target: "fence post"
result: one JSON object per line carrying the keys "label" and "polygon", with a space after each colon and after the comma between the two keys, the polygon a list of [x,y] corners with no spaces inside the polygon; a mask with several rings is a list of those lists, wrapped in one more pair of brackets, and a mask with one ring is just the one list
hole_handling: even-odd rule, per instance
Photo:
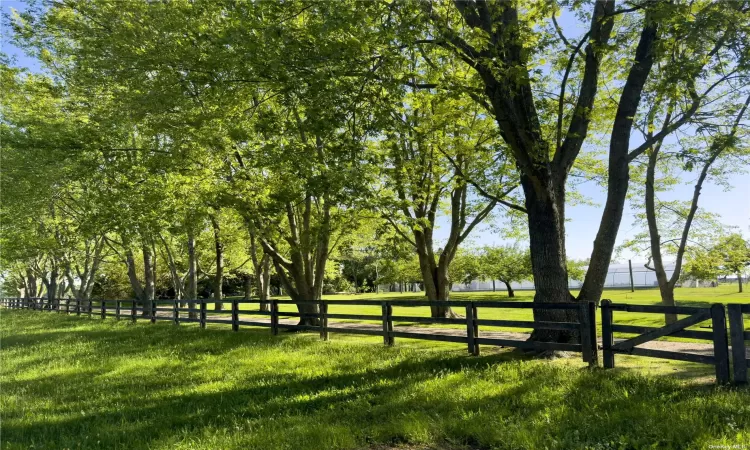
{"label": "fence post", "polygon": [[237,299],[233,299],[232,302],[232,330],[236,332],[239,328],[238,317],[238,307],[239,307]]}
{"label": "fence post", "polygon": [[277,300],[270,300],[271,318],[271,331],[273,335],[278,335],[278,320],[279,322],[278,313],[278,305]]}
{"label": "fence post", "polygon": [[714,355],[716,367],[716,377],[717,383],[721,384],[728,383],[730,378],[729,371],[729,362],[728,345],[726,325],[725,309],[723,304],[716,303],[711,306],[710,311],[712,320],[713,336]]}
{"label": "fence post", "polygon": [[151,316],[150,320],[152,324],[156,322],[156,312],[157,303],[155,299],[155,298],[150,300],[151,308]]}
{"label": "fence post", "polygon": [[604,368],[615,368],[615,362],[614,353],[611,348],[614,344],[612,327],[613,321],[613,311],[610,307],[612,302],[608,299],[604,299],[601,304],[602,330],[603,352],[603,364]]}
{"label": "fence post", "polygon": [[393,330],[392,317],[392,306],[389,301],[384,301],[381,303],[382,313],[382,322],[384,345],[390,346],[394,345],[395,339],[391,334]]}
{"label": "fence post", "polygon": [[80,316],[81,312],[81,303],[80,299],[76,299],[76,315],[79,316]]}
{"label": "fence post", "polygon": [[173,321],[174,325],[179,325],[179,312],[178,310],[179,302],[177,298],[173,299]]}
{"label": "fence post", "polygon": [[136,323],[137,319],[137,313],[136,309],[137,303],[135,299],[132,300],[131,311],[131,319],[133,323]]}
{"label": "fence post", "polygon": [[66,314],[69,315],[70,313],[70,299],[67,299],[66,304]]}
{"label": "fence post", "polygon": [[329,341],[328,322],[328,316],[327,318],[328,310],[328,304],[323,300],[321,300],[319,306],[320,335],[320,338],[325,341]]}
{"label": "fence post", "polygon": [[474,354],[474,330],[473,309],[470,301],[465,308],[466,325],[467,333],[467,349],[469,354]]}
{"label": "fence post", "polygon": [[200,302],[200,328],[205,330],[206,326],[206,303],[205,299],[201,299]]}
{"label": "fence post", "polygon": [[591,318],[589,314],[588,302],[579,302],[579,327],[580,341],[582,349],[582,355],[583,361],[588,363],[590,367],[596,364],[594,353],[592,351],[591,333],[590,331],[591,325]]}
{"label": "fence post", "polygon": [[591,349],[593,360],[593,366],[598,367],[599,363],[598,352],[598,344],[596,324],[596,310],[597,306],[594,301],[589,301],[588,304],[589,332],[591,345]]}
{"label": "fence post", "polygon": [[91,299],[89,299],[88,302],[88,312],[89,318],[92,318],[93,308],[93,304]]}
{"label": "fence post", "polygon": [[121,309],[121,302],[120,300],[116,300],[116,320],[120,321]]}
{"label": "fence post", "polygon": [[395,344],[395,336],[392,335],[393,329],[393,308],[390,302],[386,302],[387,304],[388,327],[389,335],[389,345],[392,346]]}
{"label": "fence post", "polygon": [[103,299],[101,299],[100,302],[100,308],[101,318],[103,321],[106,317],[106,301]]}
{"label": "fence post", "polygon": [[742,305],[738,304],[727,304],[732,352],[733,371],[734,381],[735,384],[744,384],[748,382],[748,368],[745,344],[744,329],[744,320],[742,310]]}

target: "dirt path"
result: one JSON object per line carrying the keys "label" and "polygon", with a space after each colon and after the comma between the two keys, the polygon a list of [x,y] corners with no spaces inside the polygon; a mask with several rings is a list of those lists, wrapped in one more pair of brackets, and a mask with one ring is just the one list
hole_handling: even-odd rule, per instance
{"label": "dirt path", "polygon": [[[652,341],[642,344],[638,347],[649,349],[699,354],[713,356],[713,345],[709,343],[702,343],[659,341]],[[437,335],[466,336],[466,330],[453,328],[433,328],[394,324],[394,330],[405,332]],[[528,333],[501,331],[488,331],[480,330],[480,337],[515,340],[525,340],[529,337]],[[329,321],[329,327],[371,330],[375,331],[382,330],[382,326],[373,323]],[[243,320],[268,323],[270,328],[270,319],[239,314],[239,321]],[[293,325],[297,323],[298,319],[280,319],[278,323]],[[216,315],[212,314],[210,318],[226,320],[231,320],[231,315]],[[169,312],[157,315],[170,317]],[[750,358],[750,347],[747,347],[747,357]],[[601,337],[599,341],[601,349]]]}

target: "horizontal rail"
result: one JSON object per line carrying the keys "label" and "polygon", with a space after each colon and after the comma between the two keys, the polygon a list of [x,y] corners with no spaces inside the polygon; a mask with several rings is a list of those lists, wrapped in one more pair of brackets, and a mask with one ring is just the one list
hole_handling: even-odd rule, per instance
{"label": "horizontal rail", "polygon": [[[332,314],[328,313],[326,314],[322,314],[322,317],[333,319],[346,319],[367,320],[382,320],[382,315],[376,315],[354,314]],[[396,320],[396,317],[393,317],[393,320]]]}
{"label": "horizontal rail", "polygon": [[[676,337],[709,340],[713,340],[713,333],[708,331],[688,330],[682,330],[670,334],[669,337]],[[612,324],[612,332],[640,334],[649,332],[658,329],[657,327],[622,325]],[[750,333],[748,333],[749,337]]]}
{"label": "horizontal rail", "polygon": [[621,350],[613,349],[613,352],[619,354],[625,354],[658,358],[665,359],[669,359],[714,365],[716,361],[713,356],[703,355],[698,354],[649,349],[637,347],[634,347],[628,350]]}
{"label": "horizontal rail", "polygon": [[243,320],[238,320],[237,323],[241,325],[259,326],[264,327],[270,327],[272,323],[268,322],[249,321]]}
{"label": "horizontal rail", "polygon": [[515,328],[553,329],[554,330],[578,330],[580,326],[580,323],[566,322],[551,322],[541,321],[537,322],[531,321],[496,320],[491,319],[476,319],[475,323],[479,325],[495,326]]}
{"label": "horizontal rail", "polygon": [[[424,323],[447,324],[451,324],[466,325],[466,319],[450,318],[435,318],[423,317],[401,316],[392,316],[391,319],[392,321],[407,322]],[[383,316],[373,316],[379,319]]]}
{"label": "horizontal rail", "polygon": [[709,312],[710,308],[704,307],[691,307],[675,306],[653,305],[642,305],[620,304],[611,304],[605,307],[614,311],[633,312],[646,313],[675,314],[690,315],[702,312]]}

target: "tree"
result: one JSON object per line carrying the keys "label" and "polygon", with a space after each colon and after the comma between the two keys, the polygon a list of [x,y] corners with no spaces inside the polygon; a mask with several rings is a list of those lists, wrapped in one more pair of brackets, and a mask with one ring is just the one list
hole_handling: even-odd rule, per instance
{"label": "tree", "polygon": [[[630,163],[662,138],[687,123],[715,89],[745,69],[742,30],[730,23],[748,23],[748,8],[742,3],[729,8],[712,3],[688,4],[645,2],[630,8],[617,9],[614,1],[594,2],[587,33],[575,44],[568,40],[554,21],[551,25],[542,18],[558,14],[555,5],[539,3],[522,9],[512,2],[456,1],[451,5],[423,2],[415,17],[427,17],[432,27],[431,32],[412,36],[413,45],[434,36],[430,41],[454,53],[476,72],[479,89],[473,88],[474,97],[496,120],[504,141],[518,168],[528,216],[532,268],[537,289],[535,301],[566,302],[574,300],[568,289],[565,249],[565,207],[566,181],[591,130],[611,123],[607,199],[579,300],[599,300],[621,220],[629,182]],[[668,66],[673,88],[679,87],[687,100],[668,126],[634,149],[629,146],[641,99],[647,92],[646,83],[657,61]],[[602,75],[620,86],[612,117],[597,102]],[[570,339],[569,334],[553,331],[535,330],[531,339],[560,341]],[[560,311],[535,310],[535,320],[565,320],[571,313]],[[690,48],[688,52],[663,52],[662,42],[679,43]],[[548,76],[539,68],[549,58],[558,78]],[[609,45],[615,20],[621,20],[616,45]],[[559,96],[543,94],[555,89],[554,84],[560,85]],[[576,95],[570,97],[571,79],[577,83]],[[620,73],[614,61],[622,61],[626,69]],[[733,67],[726,71],[725,60]],[[572,6],[580,13],[580,5]]]}
{"label": "tree", "polygon": [[[399,109],[393,113],[393,122],[381,144],[385,161],[383,173],[385,182],[381,209],[384,217],[404,240],[412,245],[418,256],[427,299],[436,302],[449,300],[451,284],[450,268],[461,245],[478,225],[488,219],[501,198],[488,199],[478,194],[465,177],[474,172],[485,173],[488,166],[496,165],[495,190],[505,190],[506,194],[513,190],[516,182],[510,182],[508,187],[503,176],[510,170],[492,159],[497,138],[494,124],[482,114],[478,107],[465,99],[416,91],[405,96]],[[438,250],[433,235],[441,215],[448,216],[448,237]],[[431,317],[449,317],[453,315],[451,308],[433,304],[431,308]]]}
{"label": "tree", "polygon": [[750,263],[750,243],[743,238],[740,233],[734,233],[723,238],[710,250],[717,256],[713,259],[721,261],[720,274],[732,274],[737,276],[738,282],[739,292],[743,293],[743,283],[742,279]]}
{"label": "tree", "polygon": [[523,250],[515,246],[487,246],[482,249],[480,258],[483,274],[488,278],[493,279],[493,291],[495,279],[503,282],[506,286],[508,297],[515,297],[514,292],[510,284],[530,279],[532,276],[530,255],[527,250]]}

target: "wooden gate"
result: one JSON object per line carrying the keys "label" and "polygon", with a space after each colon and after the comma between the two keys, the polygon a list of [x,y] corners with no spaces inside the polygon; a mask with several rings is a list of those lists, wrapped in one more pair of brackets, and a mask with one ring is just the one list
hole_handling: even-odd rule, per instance
{"label": "wooden gate", "polygon": [[[714,365],[717,383],[728,383],[730,379],[727,331],[724,304],[714,304],[709,308],[648,305],[614,304],[605,299],[601,304],[602,318],[603,362],[605,368],[613,368],[615,364],[615,354],[626,354],[684,361]],[[637,346],[665,336],[669,336],[708,340],[713,342],[713,355],[707,355],[642,348]],[[649,327],[613,324],[613,311],[688,315],[674,323],[660,327]],[[712,332],[686,329],[692,326],[707,320],[712,320]],[[614,343],[614,332],[639,334],[637,336]]]}

